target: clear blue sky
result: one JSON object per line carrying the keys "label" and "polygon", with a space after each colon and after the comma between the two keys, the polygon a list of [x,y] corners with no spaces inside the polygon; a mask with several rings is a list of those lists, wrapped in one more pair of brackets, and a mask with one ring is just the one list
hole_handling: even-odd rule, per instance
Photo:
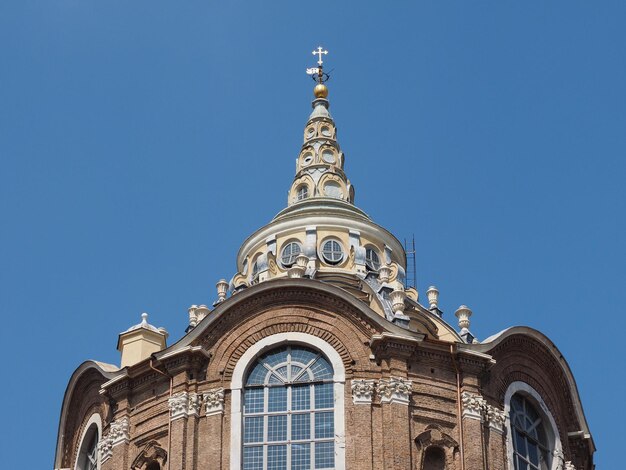
{"label": "clear blue sky", "polygon": [[236,251],[243,240],[285,206],[311,98],[312,81],[303,72],[315,63],[310,51],[320,43],[329,50],[330,98],[358,205],[400,239],[416,234],[419,292],[437,284],[447,320],[462,302],[473,308],[472,331],[482,339],[510,325],[528,325],[543,331],[557,344],[573,369],[596,445],[598,469],[622,469],[625,426],[623,341],[624,322],[626,171],[626,1],[510,1],[320,2],[5,0],[0,3],[0,328],[4,365],[2,395],[4,425],[0,442],[3,468],[19,468],[26,455],[32,468],[51,468],[61,402],[70,373],[87,357],[118,364],[117,335],[149,312],[152,323],[168,328],[173,340],[183,335],[189,305],[214,301],[216,280],[234,274]]}

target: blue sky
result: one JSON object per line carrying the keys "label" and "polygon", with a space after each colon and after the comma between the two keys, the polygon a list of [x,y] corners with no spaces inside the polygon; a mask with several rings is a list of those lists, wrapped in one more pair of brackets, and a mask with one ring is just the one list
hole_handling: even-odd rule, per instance
{"label": "blue sky", "polygon": [[473,308],[472,331],[481,339],[512,325],[528,325],[543,331],[556,343],[573,369],[597,448],[598,469],[622,468],[621,438],[625,434],[623,340],[626,325],[621,298],[625,283],[626,65],[626,4],[622,1],[432,1],[380,3],[356,2],[320,2],[5,0],[0,3],[0,332],[5,371],[2,392],[4,430],[0,445],[4,468],[18,468],[27,454],[32,468],[51,468],[61,402],[70,373],[87,357],[117,364],[116,336],[148,311],[151,323],[168,328],[173,340],[183,335],[189,304],[212,303],[217,279],[234,275],[236,252],[244,239],[284,207],[310,106],[312,82],[303,71],[315,63],[310,51],[321,44],[329,50],[330,99],[357,204],[401,239],[416,235],[418,290],[436,284],[447,320],[462,302]]}

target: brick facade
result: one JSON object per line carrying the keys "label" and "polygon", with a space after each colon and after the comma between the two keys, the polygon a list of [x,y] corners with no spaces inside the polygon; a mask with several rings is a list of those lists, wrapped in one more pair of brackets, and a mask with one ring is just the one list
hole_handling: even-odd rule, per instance
{"label": "brick facade", "polygon": [[[193,333],[185,348],[175,345],[152,359],[133,366],[112,380],[94,367],[81,374],[66,396],[59,438],[61,453],[57,457],[56,468],[75,468],[82,425],[93,412],[101,414],[104,438],[110,434],[112,424],[128,419],[128,439],[114,443],[110,457],[101,463],[101,470],[144,469],[153,461],[170,470],[230,469],[233,400],[231,389],[234,367],[245,352],[258,341],[280,333],[298,332],[312,335],[328,343],[338,353],[344,368],[345,441],[335,444],[345,446],[345,468],[364,470],[422,470],[429,447],[441,448],[447,470],[507,469],[506,433],[490,415],[504,409],[504,397],[508,386],[515,381],[524,381],[540,393],[555,420],[560,436],[569,436],[581,427],[574,408],[580,405],[565,368],[545,344],[528,334],[511,335],[490,349],[450,348],[450,344],[422,335],[401,335],[356,300],[351,301],[337,288],[303,280],[287,286],[257,286],[212,314]],[[592,470],[592,447],[578,436],[562,439],[563,461],[571,461],[575,469]],[[370,401],[354,403],[350,384],[361,379],[375,382]],[[406,403],[402,403],[402,384],[411,384]],[[459,407],[459,397],[464,392],[468,405]]]}

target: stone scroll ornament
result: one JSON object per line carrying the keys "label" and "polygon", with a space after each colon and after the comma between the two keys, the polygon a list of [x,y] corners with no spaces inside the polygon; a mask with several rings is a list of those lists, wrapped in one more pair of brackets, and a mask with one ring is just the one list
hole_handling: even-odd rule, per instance
{"label": "stone scroll ornament", "polygon": [[381,403],[396,403],[408,405],[409,403],[412,387],[412,381],[396,377],[392,377],[388,379],[381,379],[377,387],[377,391],[381,398]]}
{"label": "stone scroll ornament", "polygon": [[224,388],[218,388],[202,392],[203,399],[205,406],[205,412],[206,416],[209,416],[217,414],[223,413],[224,407]]}
{"label": "stone scroll ornament", "polygon": [[120,444],[129,442],[130,436],[130,426],[128,418],[124,417],[111,423],[108,434],[102,438],[98,445],[98,452],[101,464],[112,457],[113,449],[116,446]]}
{"label": "stone scroll ornament", "polygon": [[358,379],[354,379],[351,383],[352,396],[354,404],[371,404],[375,388],[375,380]]}

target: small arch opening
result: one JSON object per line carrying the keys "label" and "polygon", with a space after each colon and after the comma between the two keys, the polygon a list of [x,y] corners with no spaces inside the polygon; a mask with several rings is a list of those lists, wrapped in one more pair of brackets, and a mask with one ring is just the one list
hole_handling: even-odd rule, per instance
{"label": "small arch opening", "polygon": [[445,454],[442,448],[433,446],[427,449],[425,454],[423,466],[423,470],[445,470]]}

